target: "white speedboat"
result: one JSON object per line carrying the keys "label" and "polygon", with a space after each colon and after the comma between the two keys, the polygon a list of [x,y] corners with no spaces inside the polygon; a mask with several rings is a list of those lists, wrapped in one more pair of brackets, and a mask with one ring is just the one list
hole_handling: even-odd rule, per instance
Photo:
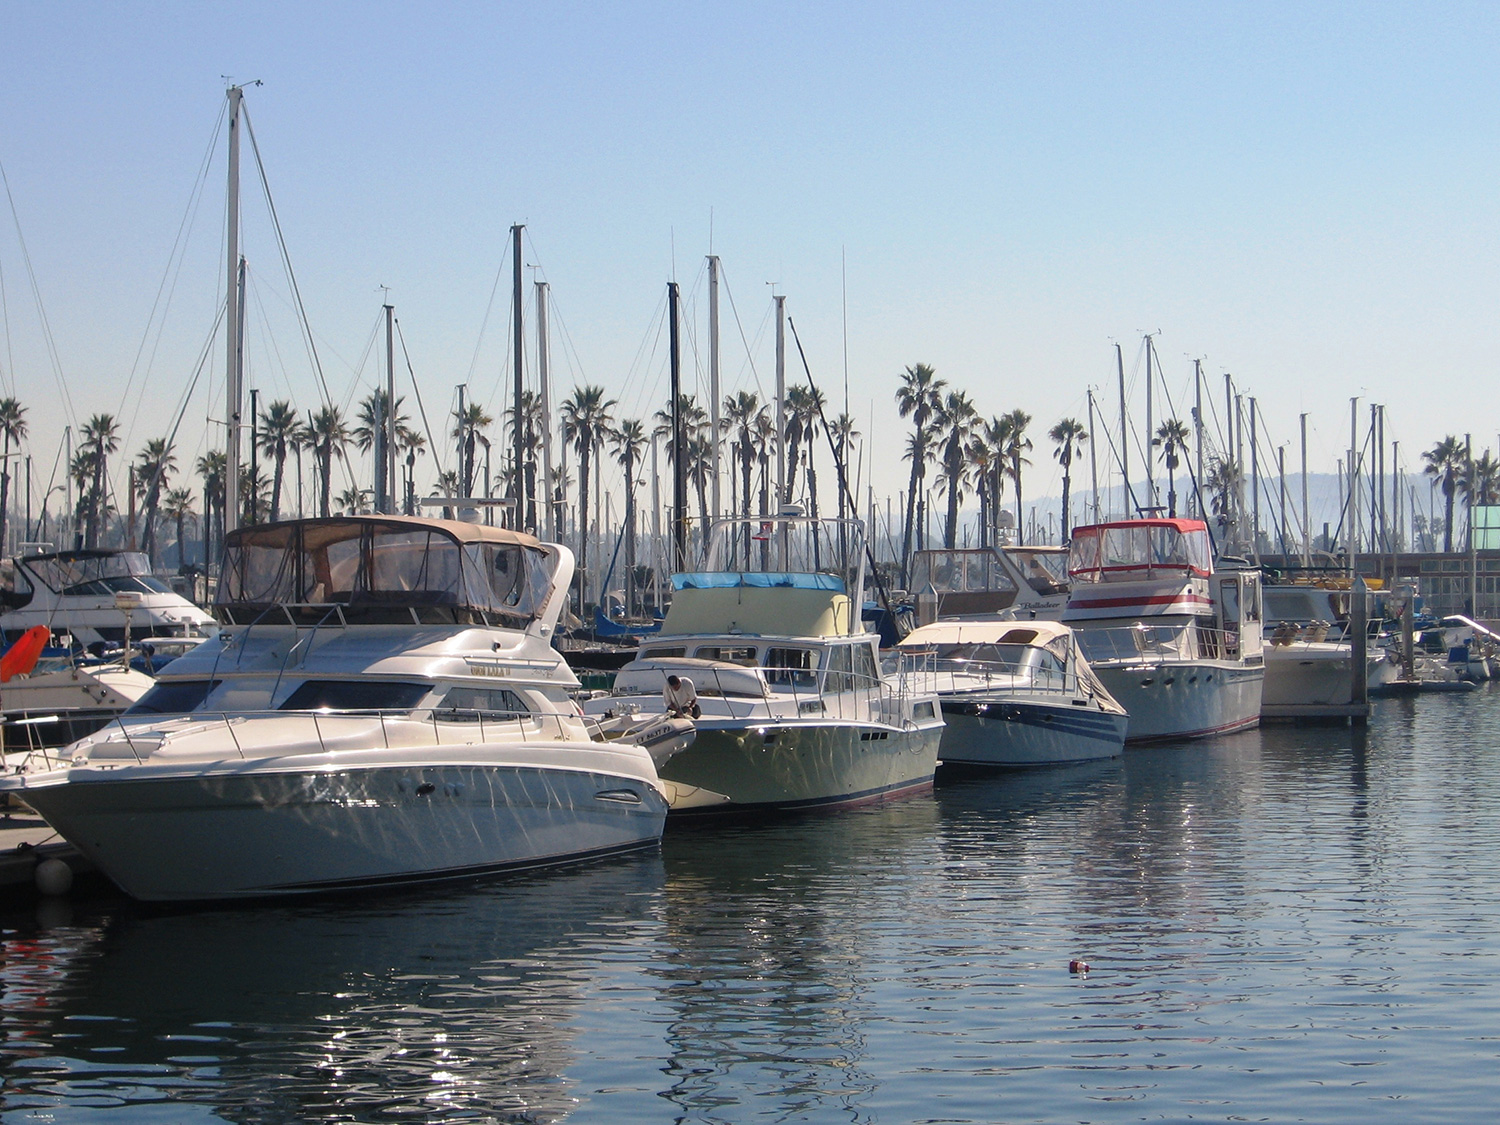
{"label": "white speedboat", "polygon": [[585,702],[585,713],[602,718],[659,712],[668,675],[692,680],[701,710],[694,743],[661,766],[675,812],[779,812],[880,800],[927,789],[932,783],[943,722],[935,694],[917,691],[899,674],[883,676],[878,663],[879,636],[864,629],[856,610],[862,603],[865,550],[861,522],[813,519],[798,516],[722,522],[713,530],[707,571],[674,575],[672,603],[658,635],[643,643],[637,658],[617,672],[613,695]]}
{"label": "white speedboat", "polygon": [[574,565],[569,550],[518,533],[447,521],[385,515],[291,521],[240,529],[230,535],[217,606],[223,625],[218,636],[175,661],[120,721],[69,748],[66,765],[0,778],[128,893],[144,900],[222,899],[319,892],[461,877],[573,860],[654,844],[668,809],[649,750],[627,740],[594,740],[571,699],[578,680],[549,644]]}
{"label": "white speedboat", "polygon": [[9,637],[41,624],[56,634],[69,634],[80,646],[121,646],[129,629],[138,637],[151,633],[204,638],[218,629],[215,618],[173,591],[154,576],[145,553],[108,550],[77,550],[17,556],[5,561],[3,580],[0,584],[0,629]]}
{"label": "white speedboat", "polygon": [[938,758],[946,766],[1018,766],[1074,763],[1118,756],[1123,750],[1127,728],[1126,710],[1111,696],[1084,659],[1071,628],[1058,622],[969,621],[942,621],[916,629],[899,643],[897,657],[914,680],[926,675],[939,695],[945,722]]}
{"label": "white speedboat", "polygon": [[1130,715],[1129,742],[1201,737],[1251,728],[1259,722],[1264,675],[1259,572],[1250,568],[1215,571],[1206,523],[1193,519],[1147,518],[1076,527],[1070,543],[1069,568],[1072,588],[1063,620],[1073,625],[1088,663]]}

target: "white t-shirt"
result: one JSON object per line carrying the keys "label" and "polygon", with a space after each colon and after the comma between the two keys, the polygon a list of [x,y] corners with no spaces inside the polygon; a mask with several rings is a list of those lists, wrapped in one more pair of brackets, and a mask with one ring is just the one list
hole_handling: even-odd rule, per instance
{"label": "white t-shirt", "polygon": [[664,704],[668,711],[689,712],[696,703],[697,699],[694,683],[690,678],[683,676],[678,676],[678,686],[674,688],[670,683],[664,684],[663,695]]}

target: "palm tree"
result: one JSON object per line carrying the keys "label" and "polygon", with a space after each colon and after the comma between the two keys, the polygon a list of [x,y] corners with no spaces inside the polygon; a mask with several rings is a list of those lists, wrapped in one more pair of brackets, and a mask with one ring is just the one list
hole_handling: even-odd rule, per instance
{"label": "palm tree", "polygon": [[[543,526],[538,522],[537,499],[537,456],[542,428],[542,400],[539,392],[523,388],[521,396],[521,441],[524,459],[521,469],[521,488],[515,487],[514,476],[517,470],[513,467],[507,494],[517,497],[516,526],[534,530]],[[516,422],[514,406],[504,412],[514,439]]]}
{"label": "palm tree", "polygon": [[1454,497],[1459,477],[1465,472],[1468,460],[1465,443],[1453,435],[1448,435],[1432,449],[1420,455],[1425,462],[1424,473],[1438,479],[1445,499],[1444,538],[1444,553],[1452,552],[1452,532]]}
{"label": "palm tree", "polygon": [[303,432],[302,441],[316,457],[319,469],[319,515],[326,518],[331,514],[331,476],[333,459],[344,457],[350,434],[338,406],[328,405],[311,414],[307,425]]}
{"label": "palm tree", "polygon": [[[684,437],[686,474],[689,481],[694,483],[698,491],[700,503],[701,533],[706,542],[708,530],[707,486],[712,467],[712,444],[705,436],[710,424],[706,410],[697,403],[694,394],[679,393],[678,406]],[[671,439],[673,431],[673,416],[670,400],[667,405],[655,412],[653,435],[667,438],[666,451],[669,465],[675,465],[675,448]]]}
{"label": "palm tree", "polygon": [[142,548],[154,565],[157,561],[155,527],[158,507],[163,490],[176,465],[176,458],[168,437],[150,440],[138,454],[135,469],[135,480],[138,493],[142,500],[143,527]]}
{"label": "palm tree", "polygon": [[[841,520],[845,518],[847,513],[847,503],[844,485],[847,481],[848,452],[855,439],[861,436],[857,429],[855,419],[847,413],[841,413],[828,425],[830,430],[838,463],[843,470],[839,490],[838,515]],[[873,536],[875,529],[871,528],[869,533]]]}
{"label": "palm tree", "polygon": [[460,442],[461,459],[459,474],[463,497],[472,496],[475,449],[479,434],[493,423],[493,419],[480,404],[470,403],[461,411],[455,410],[451,416],[456,420],[451,436]]}
{"label": "palm tree", "polygon": [[167,492],[162,499],[162,516],[175,521],[178,556],[178,572],[183,573],[188,565],[185,529],[187,519],[193,515],[193,499],[191,491],[186,488],[178,488]]}
{"label": "palm tree", "polygon": [[111,414],[96,414],[82,428],[82,447],[91,455],[92,477],[85,537],[85,545],[90,548],[97,548],[109,507],[106,493],[108,457],[119,450],[118,425]]}
{"label": "palm tree", "polygon": [[[459,495],[459,474],[454,470],[439,472],[436,482],[436,489],[438,494],[444,497],[455,497]],[[442,511],[442,519],[453,519],[455,514],[454,509],[450,506],[443,506]]]}
{"label": "palm tree", "polygon": [[588,559],[587,552],[589,533],[588,503],[589,497],[589,470],[595,454],[601,446],[614,421],[610,412],[617,400],[606,398],[604,387],[595,385],[575,387],[573,394],[560,404],[564,442],[571,441],[579,456],[579,500],[578,523],[579,545],[579,572],[585,571]]}
{"label": "palm tree", "polygon": [[[394,507],[390,502],[396,482],[386,480],[388,459],[386,448],[388,394],[384,389],[376,389],[360,403],[357,418],[358,425],[353,428],[350,435],[360,452],[370,452],[373,448],[373,464],[374,498],[378,509],[385,510],[387,505]],[[395,399],[395,425],[399,431],[409,419],[400,411],[405,397]]]}
{"label": "palm tree", "polygon": [[928,425],[941,406],[941,392],[947,383],[936,377],[935,371],[930,365],[919,363],[905,369],[895,398],[900,418],[911,418],[914,429],[912,440],[908,443],[907,454],[912,463],[908,491],[901,565],[903,576],[907,573],[912,547],[913,522],[926,471],[929,439]]}
{"label": "palm tree", "polygon": [[400,451],[404,454],[405,466],[403,511],[408,517],[416,514],[415,487],[415,466],[417,457],[424,454],[427,443],[425,438],[420,432],[408,427],[398,429],[398,440]]}
{"label": "palm tree", "polygon": [[965,392],[949,391],[942,403],[935,428],[942,437],[943,445],[940,464],[943,486],[947,495],[947,521],[945,529],[945,547],[955,549],[959,509],[964,487],[969,475],[969,465],[965,456],[965,447],[979,419],[978,413]]}
{"label": "palm tree", "polygon": [[979,548],[988,547],[993,516],[991,508],[992,480],[997,458],[997,452],[986,439],[987,424],[979,420],[974,427],[964,452],[972,471],[979,507],[978,532]]}
{"label": "palm tree", "polygon": [[360,514],[368,511],[371,501],[371,491],[354,486],[346,487],[338,496],[337,500],[340,510],[346,514]]}
{"label": "palm tree", "polygon": [[1071,490],[1071,467],[1082,443],[1088,436],[1080,422],[1073,418],[1065,418],[1052,427],[1048,436],[1058,446],[1055,455],[1063,470],[1063,487],[1060,530],[1060,541],[1065,542],[1070,538],[1071,520],[1070,498]]}
{"label": "palm tree", "polygon": [[1031,463],[1024,456],[1025,451],[1033,449],[1033,443],[1024,436],[1025,429],[1031,420],[1031,416],[1019,408],[1008,413],[1009,433],[1004,450],[1005,457],[1009,464],[1010,477],[1014,485],[1016,502],[1017,543],[1024,543],[1024,530],[1021,474],[1023,465]]}
{"label": "palm tree", "polygon": [[[215,449],[198,458],[194,469],[203,481],[203,506],[204,512],[202,532],[204,551],[204,564],[206,568],[215,555],[213,544],[222,537],[224,523],[227,470],[227,455],[223,449]],[[217,537],[215,533],[215,511],[218,513]]]}
{"label": "palm tree", "polygon": [[283,487],[285,464],[288,454],[296,450],[301,443],[303,431],[296,411],[287,400],[277,400],[268,404],[259,416],[258,441],[261,451],[273,460],[273,475],[269,509],[271,522],[277,522],[280,517],[280,504]]}
{"label": "palm tree", "polygon": [[1162,422],[1158,427],[1152,445],[1163,447],[1162,459],[1169,473],[1169,516],[1175,518],[1176,514],[1175,471],[1180,464],[1179,451],[1185,450],[1190,434],[1188,426],[1177,418],[1171,418]]}
{"label": "palm tree", "polygon": [[[626,606],[627,615],[634,614],[636,601],[634,585],[636,558],[636,530],[635,469],[642,451],[649,442],[642,421],[635,419],[627,419],[609,433],[608,439],[625,474]],[[677,513],[675,518],[682,519],[682,513]]]}
{"label": "palm tree", "polygon": [[742,482],[741,503],[743,514],[748,517],[751,512],[751,495],[755,445],[755,433],[767,413],[754,392],[741,390],[725,398],[720,424],[726,434],[735,433],[734,443],[740,460]]}
{"label": "palm tree", "polygon": [[1013,420],[1009,414],[995,416],[978,426],[976,437],[983,445],[989,469],[987,483],[987,503],[992,534],[990,541],[997,545],[1000,541],[1000,522],[1005,482],[1009,461],[1008,449],[1013,428]]}
{"label": "palm tree", "polygon": [[1242,475],[1239,465],[1224,455],[1216,455],[1211,458],[1204,485],[1211,493],[1211,508],[1221,528],[1221,537],[1224,542],[1232,541],[1234,526],[1237,521],[1235,504],[1242,484]]}

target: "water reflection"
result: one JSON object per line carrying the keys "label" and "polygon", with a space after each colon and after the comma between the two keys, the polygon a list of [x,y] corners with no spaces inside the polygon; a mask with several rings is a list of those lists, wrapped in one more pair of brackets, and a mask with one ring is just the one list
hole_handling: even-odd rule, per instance
{"label": "water reflection", "polygon": [[644,918],[663,885],[660,857],[650,854],[572,871],[418,896],[155,915],[131,911],[46,930],[7,930],[0,979],[5,1026],[5,1113],[90,1106],[138,1109],[152,1104],[200,1104],[222,1120],[292,1121],[473,1118],[531,1122],[561,1119],[577,1104],[568,1075],[576,1060],[569,1023],[589,995],[589,977],[559,970],[579,947],[608,943],[611,927]]}
{"label": "water reflection", "polygon": [[[875,1119],[863,1105],[881,1085],[880,1069],[870,1061],[869,1026],[881,1018],[878,968],[889,953],[879,947],[889,886],[919,876],[929,866],[937,809],[924,795],[882,806],[761,826],[669,832],[664,844],[668,889],[663,901],[664,947],[656,972],[672,1014],[666,1033],[668,1087],[663,1093],[691,1120],[743,1120],[762,1113],[789,1120],[828,1118],[857,1122]],[[872,884],[885,888],[870,896],[861,892]]]}

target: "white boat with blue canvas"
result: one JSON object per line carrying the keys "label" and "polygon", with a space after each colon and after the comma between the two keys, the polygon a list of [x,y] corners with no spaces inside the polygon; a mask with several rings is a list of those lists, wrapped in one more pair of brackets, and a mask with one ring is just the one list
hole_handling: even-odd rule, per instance
{"label": "white boat with blue canvas", "polygon": [[661,712],[668,676],[692,681],[699,707],[694,743],[660,766],[675,812],[766,813],[858,804],[914,793],[931,787],[943,724],[936,695],[900,674],[881,674],[878,636],[865,628],[857,610],[863,599],[865,549],[861,522],[784,516],[721,522],[712,532],[707,569],[673,576],[673,600],[658,635],[643,643],[637,658],[618,671],[613,694],[586,702],[586,713],[604,719]]}

